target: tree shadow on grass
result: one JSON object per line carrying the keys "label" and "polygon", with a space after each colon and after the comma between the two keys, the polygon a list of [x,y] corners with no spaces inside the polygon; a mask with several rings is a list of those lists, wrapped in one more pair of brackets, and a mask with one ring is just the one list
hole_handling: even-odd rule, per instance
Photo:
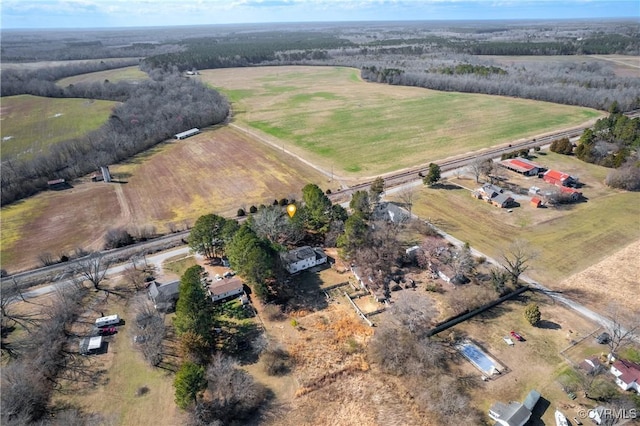
{"label": "tree shadow on grass", "polygon": [[459,190],[464,189],[458,185],[453,184],[449,183],[437,183],[430,186],[434,189],[454,190]]}
{"label": "tree shadow on grass", "polygon": [[223,320],[218,322],[218,324],[222,330],[219,334],[219,345],[220,351],[238,360],[240,364],[251,364],[257,362],[262,348],[256,347],[255,343],[263,332],[260,326],[254,322],[248,322],[238,323]]}
{"label": "tree shadow on grass", "polygon": [[544,320],[540,320],[536,325],[536,327],[543,329],[558,330],[562,328],[560,325],[552,321]]}

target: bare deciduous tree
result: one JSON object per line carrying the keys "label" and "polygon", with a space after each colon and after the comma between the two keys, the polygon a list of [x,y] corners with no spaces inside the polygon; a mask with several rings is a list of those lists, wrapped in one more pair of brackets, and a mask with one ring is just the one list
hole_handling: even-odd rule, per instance
{"label": "bare deciduous tree", "polygon": [[610,354],[616,354],[619,348],[627,346],[635,340],[640,331],[640,313],[628,311],[628,314],[624,314],[621,307],[614,304],[608,305],[606,316],[608,320],[607,331],[610,337],[607,343]]}
{"label": "bare deciduous tree", "polygon": [[89,281],[93,285],[96,290],[100,290],[100,285],[106,277],[106,274],[112,262],[101,253],[93,253],[86,258],[75,261],[70,267],[71,274],[78,283]]}
{"label": "bare deciduous tree", "polygon": [[406,186],[397,193],[397,197],[408,211],[411,218],[412,216],[412,208],[415,196],[416,190],[416,186]]}
{"label": "bare deciduous tree", "polygon": [[530,267],[529,263],[537,257],[537,253],[532,249],[527,241],[523,240],[516,240],[502,253],[501,257],[503,266],[510,276],[512,284],[517,287],[519,277]]}

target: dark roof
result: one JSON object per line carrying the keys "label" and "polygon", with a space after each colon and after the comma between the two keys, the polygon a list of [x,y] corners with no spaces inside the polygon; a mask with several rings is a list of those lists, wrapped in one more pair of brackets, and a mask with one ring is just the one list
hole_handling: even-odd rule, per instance
{"label": "dark roof", "polygon": [[307,246],[301,246],[303,247],[296,248],[289,251],[280,255],[282,260],[287,263],[290,264],[297,262],[301,260],[312,258],[316,259],[316,252],[311,247]]}
{"label": "dark roof", "polygon": [[627,384],[631,383],[636,382],[640,383],[640,365],[630,361],[621,359],[614,362],[613,366],[622,373],[618,378]]}
{"label": "dark roof", "polygon": [[513,199],[509,194],[505,193],[501,193],[492,198],[492,201],[501,205],[502,205],[508,202],[513,201]]}
{"label": "dark roof", "polygon": [[155,301],[165,301],[174,298],[176,298],[179,293],[179,281],[175,281],[160,286],[157,282],[153,282],[149,287],[149,296]]}

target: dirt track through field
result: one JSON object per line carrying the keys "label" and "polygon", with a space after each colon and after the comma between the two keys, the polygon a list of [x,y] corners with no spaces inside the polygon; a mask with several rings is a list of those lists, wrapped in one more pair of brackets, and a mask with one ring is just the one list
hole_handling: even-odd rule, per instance
{"label": "dirt track through field", "polygon": [[116,183],[114,187],[115,191],[120,207],[121,213],[119,222],[123,225],[129,224],[131,220],[131,210],[123,190],[121,184]]}

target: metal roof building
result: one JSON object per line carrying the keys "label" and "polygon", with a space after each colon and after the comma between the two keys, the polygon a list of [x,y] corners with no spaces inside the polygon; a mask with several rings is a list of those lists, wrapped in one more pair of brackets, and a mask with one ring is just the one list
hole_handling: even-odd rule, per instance
{"label": "metal roof building", "polygon": [[175,139],[180,140],[185,139],[192,136],[200,133],[200,129],[196,128],[192,128],[192,129],[173,135]]}

